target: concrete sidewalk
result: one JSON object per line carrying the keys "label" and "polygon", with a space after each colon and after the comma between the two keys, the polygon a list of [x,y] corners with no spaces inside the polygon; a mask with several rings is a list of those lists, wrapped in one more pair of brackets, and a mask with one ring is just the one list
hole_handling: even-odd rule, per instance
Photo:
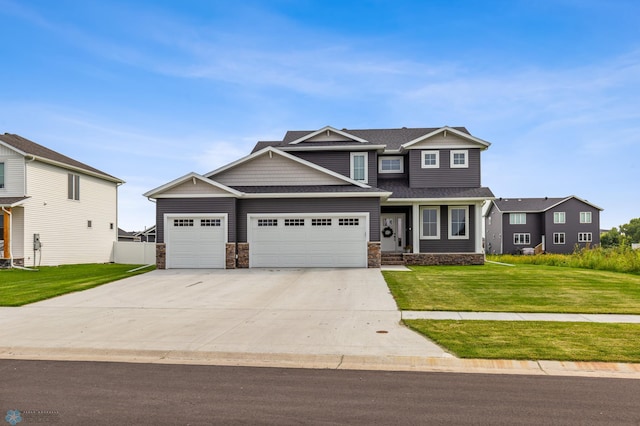
{"label": "concrete sidewalk", "polygon": [[485,320],[508,321],[538,321],[561,322],[583,322],[606,323],[640,323],[640,315],[608,314],[568,314],[546,313],[520,313],[498,312],[464,312],[442,311],[402,311],[402,319],[408,319],[457,320]]}

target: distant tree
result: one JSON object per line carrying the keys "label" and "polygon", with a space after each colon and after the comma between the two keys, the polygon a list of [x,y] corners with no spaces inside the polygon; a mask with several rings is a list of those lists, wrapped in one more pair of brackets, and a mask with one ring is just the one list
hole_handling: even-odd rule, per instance
{"label": "distant tree", "polygon": [[640,243],[640,218],[633,218],[628,224],[620,225],[620,232],[624,234],[632,243]]}
{"label": "distant tree", "polygon": [[606,248],[619,246],[621,239],[621,235],[617,228],[613,227],[610,231],[605,232],[600,235],[600,242],[602,247]]}

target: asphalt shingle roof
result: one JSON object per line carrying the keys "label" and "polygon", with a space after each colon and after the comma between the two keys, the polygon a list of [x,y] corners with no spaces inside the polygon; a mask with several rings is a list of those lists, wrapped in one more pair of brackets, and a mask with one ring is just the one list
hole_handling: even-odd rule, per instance
{"label": "asphalt shingle roof", "polygon": [[78,161],[43,146],[37,143],[15,134],[3,133],[5,134],[0,134],[0,140],[18,150],[24,153],[67,165],[101,175],[111,180],[121,181],[121,180],[100,170]]}
{"label": "asphalt shingle roof", "polygon": [[392,179],[386,180],[378,179],[378,188],[392,192],[390,198],[397,199],[433,199],[456,198],[492,198],[495,196],[488,187],[451,187],[429,188],[409,188],[406,182],[400,179]]}
{"label": "asphalt shingle roof", "polygon": [[505,212],[541,212],[571,197],[553,198],[545,197],[543,198],[505,198],[495,199],[494,202],[500,211]]}
{"label": "asphalt shingle roof", "polygon": [[0,197],[0,207],[9,207],[15,204],[25,200],[31,197],[27,197],[23,196],[24,197]]}
{"label": "asphalt shingle roof", "polygon": [[292,185],[290,186],[232,186],[232,188],[245,193],[331,193],[352,192],[371,193],[375,195],[386,191],[378,188],[364,188],[353,185],[312,185],[298,186]]}
{"label": "asphalt shingle roof", "polygon": [[[399,149],[401,145],[440,129],[442,127],[418,128],[404,128],[386,129],[339,129],[342,131],[367,141],[366,143],[356,142],[352,143],[358,146],[369,145],[385,145],[388,150],[395,150]],[[317,130],[293,130],[286,133],[282,141],[262,141],[257,143],[252,152],[255,152],[268,146],[278,147],[287,145],[291,142],[301,138],[317,131]],[[468,130],[464,127],[451,127],[463,133],[470,134]],[[323,145],[327,146],[331,146],[332,142],[324,142]],[[338,145],[344,145],[345,142],[332,143]],[[304,141],[301,146],[304,146]]]}

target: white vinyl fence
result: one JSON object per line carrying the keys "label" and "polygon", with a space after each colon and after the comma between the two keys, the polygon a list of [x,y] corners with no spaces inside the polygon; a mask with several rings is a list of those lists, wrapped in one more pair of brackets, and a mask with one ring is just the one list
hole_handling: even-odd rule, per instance
{"label": "white vinyl fence", "polygon": [[113,253],[113,259],[114,263],[123,264],[139,264],[143,265],[154,264],[156,263],[156,243],[120,241],[116,242],[114,242]]}

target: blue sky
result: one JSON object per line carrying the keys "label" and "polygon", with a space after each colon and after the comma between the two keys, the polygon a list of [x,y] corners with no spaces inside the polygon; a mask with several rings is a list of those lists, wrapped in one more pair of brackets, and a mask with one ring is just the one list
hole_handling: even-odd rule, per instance
{"label": "blue sky", "polygon": [[576,195],[604,208],[601,227],[619,226],[640,215],[640,3],[633,1],[558,0],[554,1],[316,1],[294,0],[254,1],[140,1],[0,0],[0,132],[16,133],[126,180],[120,191],[119,226],[137,231],[154,224],[154,205],[140,194],[189,172],[205,173],[249,153],[256,141],[281,139],[287,129],[360,128],[467,126],[471,133],[493,144],[483,155],[483,183],[499,197],[532,197]]}

